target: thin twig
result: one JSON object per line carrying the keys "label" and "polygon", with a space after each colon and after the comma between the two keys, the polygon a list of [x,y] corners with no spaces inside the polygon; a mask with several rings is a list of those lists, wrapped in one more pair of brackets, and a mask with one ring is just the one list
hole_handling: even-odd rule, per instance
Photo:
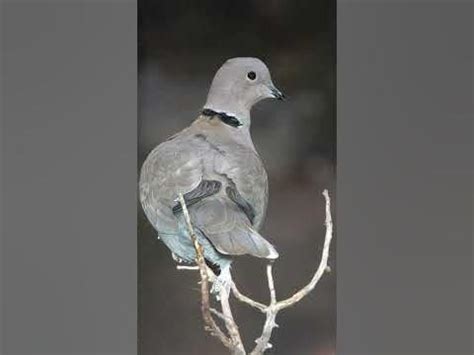
{"label": "thin twig", "polygon": [[205,322],[205,330],[211,333],[211,335],[216,336],[228,349],[233,349],[232,341],[225,335],[213,319],[211,312],[209,290],[209,281],[207,269],[204,258],[202,247],[198,242],[192,226],[189,214],[183,195],[180,193],[178,197],[182,208],[189,235],[191,237],[196,253],[196,262],[199,267],[201,282],[201,310],[204,322]]}
{"label": "thin twig", "polygon": [[268,265],[267,263],[267,273],[268,285],[270,293],[270,306],[273,306],[276,302],[276,294],[274,284],[273,274],[272,270],[273,264],[271,261]]}
{"label": "thin twig", "polygon": [[276,308],[279,310],[292,306],[298,302],[315,288],[315,287],[326,270],[327,271],[331,271],[327,264],[329,256],[329,251],[332,238],[333,234],[333,226],[331,214],[331,207],[330,198],[327,190],[324,190],[323,193],[326,203],[326,221],[325,219],[326,232],[322,256],[319,266],[316,272],[310,282],[304,287],[297,292],[292,296],[284,300],[280,301],[276,304]]}
{"label": "thin twig", "polygon": [[240,292],[235,284],[236,283],[232,283],[231,287],[233,295],[240,301],[254,308],[255,308],[264,313],[267,308],[267,306],[246,296]]}
{"label": "thin twig", "polygon": [[[251,355],[261,355],[268,349],[272,347],[269,342],[274,328],[278,326],[275,321],[278,312],[283,309],[291,306],[297,303],[314,289],[325,271],[329,271],[330,269],[327,264],[329,255],[329,250],[333,232],[333,227],[331,213],[330,197],[328,191],[324,189],[323,194],[325,198],[325,202],[326,221],[325,219],[326,232],[322,256],[319,266],[310,282],[292,296],[282,301],[276,302],[276,298],[272,268],[272,263],[267,265],[267,273],[268,285],[270,293],[270,305],[265,309],[266,317],[265,323],[262,331],[262,335],[257,339],[255,348],[252,350]],[[249,299],[245,302],[249,305],[249,301],[253,301]]]}
{"label": "thin twig", "polygon": [[176,265],[178,266],[176,266],[177,270],[193,270],[197,271],[199,270],[199,266],[195,265],[197,266]]}
{"label": "thin twig", "polygon": [[262,334],[256,341],[256,346],[249,355],[259,355],[263,354],[266,350],[271,348],[272,346],[269,341],[271,337],[273,329],[279,326],[275,322],[276,315],[279,311],[273,308],[269,308],[266,314],[266,318],[263,329]]}
{"label": "thin twig", "polygon": [[243,345],[238,327],[234,320],[233,316],[229,302],[229,290],[226,286],[222,286],[219,293],[219,296],[221,304],[222,312],[224,316],[224,322],[235,349],[233,349],[234,354],[245,354],[245,350]]}
{"label": "thin twig", "polygon": [[[230,288],[236,299],[255,308],[264,313],[266,317],[261,336],[256,341],[256,346],[249,355],[260,355],[273,346],[269,342],[274,328],[278,327],[275,321],[278,312],[297,303],[314,289],[324,273],[331,271],[328,265],[329,251],[333,233],[330,199],[328,191],[324,189],[323,194],[326,204],[326,218],[325,222],[326,230],[324,245],[320,263],[314,275],[308,284],[290,297],[281,301],[277,301],[273,275],[273,263],[268,263],[266,271],[271,303],[267,306],[242,294],[232,280]],[[215,281],[215,276],[209,271],[204,259],[202,246],[198,242],[193,230],[189,215],[183,196],[179,193],[179,198],[189,233],[193,241],[197,256],[196,261],[200,272],[202,301],[201,308],[204,320],[206,325],[205,329],[211,332],[211,334],[219,338],[224,345],[229,348],[232,354],[245,355],[245,350],[242,343],[239,331],[232,314],[229,302],[229,288],[221,287],[220,294],[222,313],[210,307],[209,282]],[[212,313],[223,320],[229,333],[229,337],[223,333],[212,318]],[[197,270],[193,267],[177,267],[182,270]]]}
{"label": "thin twig", "polygon": [[266,265],[268,286],[270,293],[270,305],[266,309],[266,318],[262,333],[262,334],[256,341],[256,345],[250,355],[256,355],[263,354],[265,350],[270,348],[273,346],[269,343],[272,333],[273,329],[278,326],[275,321],[276,316],[279,311],[275,308],[276,302],[276,294],[274,285],[273,270],[273,261]]}
{"label": "thin twig", "polygon": [[215,315],[221,319],[224,320],[226,319],[225,315],[219,311],[214,308],[210,308],[211,313]]}

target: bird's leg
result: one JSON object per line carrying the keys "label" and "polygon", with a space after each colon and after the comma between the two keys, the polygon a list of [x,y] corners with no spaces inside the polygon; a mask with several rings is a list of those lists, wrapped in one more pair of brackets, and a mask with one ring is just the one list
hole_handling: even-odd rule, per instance
{"label": "bird's leg", "polygon": [[220,297],[221,291],[225,291],[229,294],[232,283],[232,277],[230,271],[230,265],[224,267],[223,268],[222,266],[220,274],[216,277],[215,278],[211,289],[211,293],[215,295],[218,300],[220,300]]}

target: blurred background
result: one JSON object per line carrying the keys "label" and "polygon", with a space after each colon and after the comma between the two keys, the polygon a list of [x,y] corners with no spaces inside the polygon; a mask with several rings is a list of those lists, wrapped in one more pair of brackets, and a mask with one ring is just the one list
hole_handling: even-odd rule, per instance
{"label": "blurred background", "polygon": [[[274,82],[288,97],[286,103],[268,100],[258,104],[252,111],[252,136],[269,174],[270,194],[267,216],[262,234],[276,246],[281,256],[274,266],[277,298],[286,297],[308,282],[319,263],[324,237],[324,200],[321,193],[324,188],[329,188],[335,211],[336,122],[336,0],[301,1],[279,0],[203,1],[168,1],[138,0],[139,23],[138,36],[139,76],[138,80],[139,124],[139,168],[149,152],[168,137],[187,126],[199,113],[205,101],[209,86],[215,72],[226,59],[238,56],[260,57],[270,68]],[[156,233],[138,206],[138,280],[139,319],[138,330],[139,354],[225,354],[226,350],[217,340],[204,333],[202,325],[197,273],[190,271],[177,271],[169,251],[156,237]],[[314,292],[294,307],[280,313],[276,322],[281,326],[273,332],[271,354],[335,354],[336,322],[336,246],[334,241],[329,262],[332,272],[324,276]],[[268,301],[264,263],[243,256],[234,263],[233,272],[241,291],[260,301]],[[235,315],[247,348],[251,347],[255,338],[260,335],[264,316],[245,306],[234,302]]]}

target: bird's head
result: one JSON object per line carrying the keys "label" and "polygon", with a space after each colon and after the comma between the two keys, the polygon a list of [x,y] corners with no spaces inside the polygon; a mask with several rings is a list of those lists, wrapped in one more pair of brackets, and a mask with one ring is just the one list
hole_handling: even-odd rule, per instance
{"label": "bird's head", "polygon": [[235,117],[244,124],[250,124],[250,111],[253,105],[264,99],[271,98],[281,100],[286,96],[273,84],[270,73],[266,65],[260,60],[256,58],[233,58],[226,61],[220,68],[214,76],[204,108],[223,113]]}

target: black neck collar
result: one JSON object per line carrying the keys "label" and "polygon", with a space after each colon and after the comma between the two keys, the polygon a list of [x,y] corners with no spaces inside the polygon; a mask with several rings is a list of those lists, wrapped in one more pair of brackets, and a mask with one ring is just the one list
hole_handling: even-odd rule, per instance
{"label": "black neck collar", "polygon": [[234,116],[229,115],[223,112],[217,112],[211,109],[206,108],[202,110],[202,115],[209,117],[217,117],[224,123],[233,127],[237,127],[242,126],[242,123]]}

